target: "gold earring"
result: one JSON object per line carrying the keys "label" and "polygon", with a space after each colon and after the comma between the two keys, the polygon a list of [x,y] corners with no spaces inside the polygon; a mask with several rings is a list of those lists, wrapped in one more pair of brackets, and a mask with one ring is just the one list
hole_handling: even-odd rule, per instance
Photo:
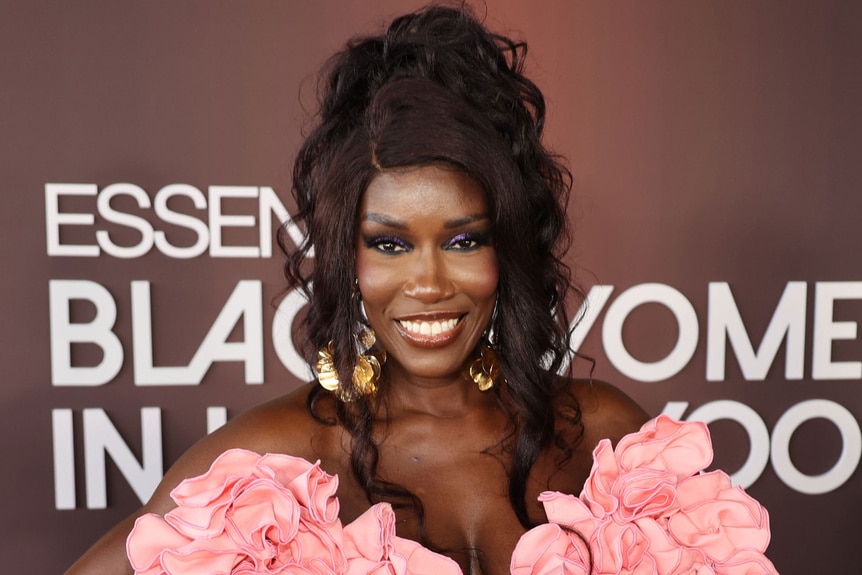
{"label": "gold earring", "polygon": [[376,383],[379,379],[381,372],[381,366],[386,360],[386,350],[368,350],[377,340],[372,328],[364,327],[355,336],[359,351],[351,379],[353,387],[347,388],[341,385],[334,364],[332,341],[319,350],[315,369],[320,385],[326,389],[335,393],[340,400],[347,402],[353,401],[358,396],[367,395],[376,393],[377,388]]}
{"label": "gold earring", "polygon": [[500,378],[500,369],[496,353],[490,346],[482,345],[480,352],[480,357],[474,360],[470,365],[468,373],[470,378],[475,382],[480,391],[486,391],[490,389],[497,383]]}

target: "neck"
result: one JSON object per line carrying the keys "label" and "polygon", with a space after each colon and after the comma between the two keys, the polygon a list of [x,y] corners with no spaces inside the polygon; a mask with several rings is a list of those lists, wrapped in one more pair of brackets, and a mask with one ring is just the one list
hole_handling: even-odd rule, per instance
{"label": "neck", "polygon": [[397,369],[387,373],[386,392],[389,407],[393,415],[401,413],[416,413],[443,418],[456,418],[477,410],[497,405],[493,391],[480,391],[474,382],[461,375],[449,378],[426,378],[401,374]]}

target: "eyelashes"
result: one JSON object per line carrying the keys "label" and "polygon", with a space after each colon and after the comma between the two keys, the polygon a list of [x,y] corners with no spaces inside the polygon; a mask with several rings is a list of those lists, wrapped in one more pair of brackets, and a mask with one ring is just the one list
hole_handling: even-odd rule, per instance
{"label": "eyelashes", "polygon": [[[370,235],[363,237],[363,243],[366,248],[375,250],[382,253],[394,254],[411,251],[413,247],[409,242],[397,236],[389,235]],[[471,251],[490,244],[490,234],[482,232],[464,232],[456,235],[442,244],[442,249],[449,251]]]}
{"label": "eyelashes", "polygon": [[395,236],[381,235],[383,236],[364,236],[363,241],[366,248],[373,249],[385,253],[396,253],[409,250],[411,247],[407,242]]}
{"label": "eyelashes", "polygon": [[486,233],[466,232],[457,235],[447,242],[446,247],[449,249],[457,249],[469,251],[489,244],[490,236]]}

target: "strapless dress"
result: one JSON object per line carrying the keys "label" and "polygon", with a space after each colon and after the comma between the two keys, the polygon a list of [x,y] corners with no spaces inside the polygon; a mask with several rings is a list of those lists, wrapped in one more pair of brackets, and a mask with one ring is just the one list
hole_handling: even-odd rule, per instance
{"label": "strapless dress", "polygon": [[[701,574],[735,575],[778,574],[764,554],[770,538],[768,514],[764,508],[740,488],[732,486],[729,477],[721,471],[702,472],[713,460],[708,428],[701,422],[679,422],[662,415],[620,440],[614,449],[609,440],[602,440],[594,450],[592,471],[580,495],[548,491],[540,494],[549,522],[525,532],[512,552],[511,575],[647,574],[652,575]],[[225,574],[236,575],[304,574],[313,575],[462,575],[457,562],[395,534],[395,515],[387,502],[374,505],[352,523],[343,526],[338,518],[337,477],[328,474],[316,463],[283,454],[261,454],[234,448],[219,456],[206,474],[185,480],[170,493],[177,506],[163,517],[152,513],[139,517],[127,540],[127,555],[137,575]]]}

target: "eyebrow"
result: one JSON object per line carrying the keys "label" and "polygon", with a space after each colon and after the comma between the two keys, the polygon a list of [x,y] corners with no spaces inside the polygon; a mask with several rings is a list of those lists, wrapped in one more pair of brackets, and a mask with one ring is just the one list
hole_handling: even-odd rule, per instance
{"label": "eyebrow", "polygon": [[[374,212],[369,212],[363,215],[362,220],[374,222],[389,227],[397,229],[407,229],[408,227],[406,223],[396,218],[387,215]],[[444,221],[444,228],[451,229],[461,227],[478,221],[490,219],[487,213],[472,214],[459,218]]]}

